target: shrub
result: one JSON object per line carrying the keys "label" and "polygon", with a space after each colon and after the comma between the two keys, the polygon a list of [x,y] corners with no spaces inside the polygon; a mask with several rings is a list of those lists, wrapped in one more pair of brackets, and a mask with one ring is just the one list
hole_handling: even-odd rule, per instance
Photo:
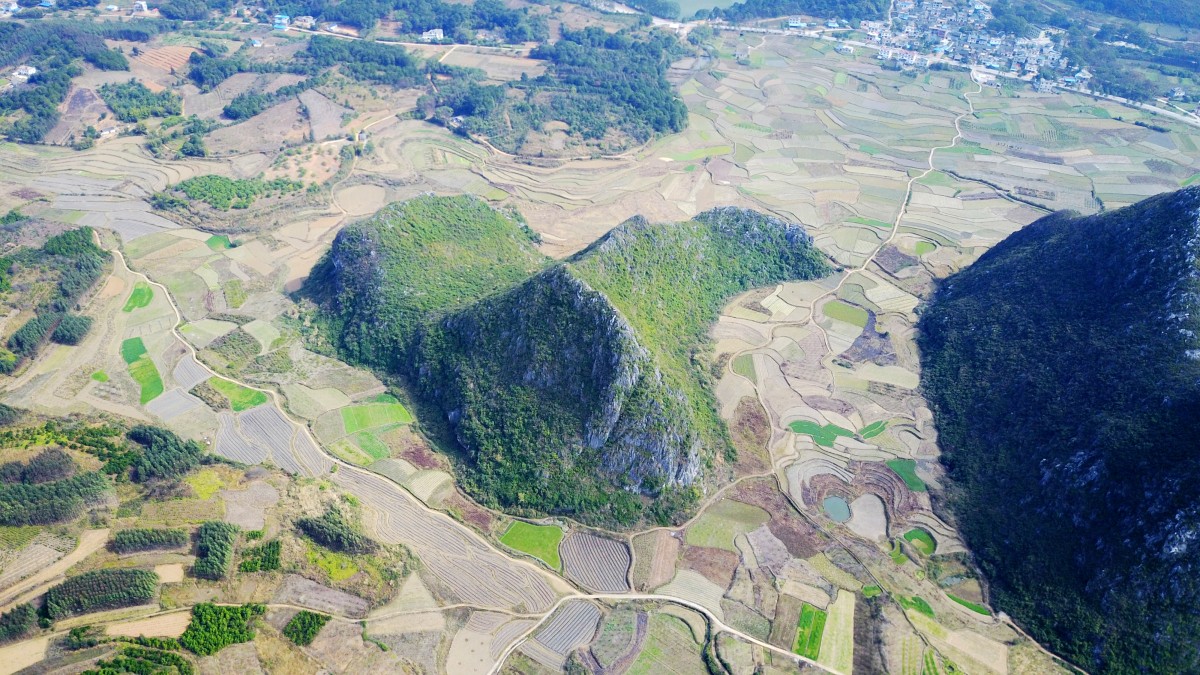
{"label": "shrub", "polygon": [[281,543],[278,539],[243,551],[243,559],[238,569],[243,572],[270,571],[280,569],[280,563]]}
{"label": "shrub", "polygon": [[283,630],[284,635],[297,645],[304,646],[310,645],[324,625],[330,620],[331,616],[301,609],[288,623]]}
{"label": "shrub", "polygon": [[302,518],[297,521],[297,526],[306,534],[319,544],[334,551],[356,554],[375,551],[377,545],[354,527],[337,507],[330,505],[322,516]]}
{"label": "shrub", "polygon": [[256,631],[248,624],[253,618],[265,613],[265,606],[257,604],[249,604],[238,607],[219,606],[208,603],[201,603],[192,608],[192,621],[179,640],[184,647],[201,656],[211,655],[232,644],[246,642],[254,639]]}
{"label": "shrub", "polygon": [[37,611],[31,603],[23,603],[0,615],[0,643],[11,642],[22,638],[29,634],[37,623]]}

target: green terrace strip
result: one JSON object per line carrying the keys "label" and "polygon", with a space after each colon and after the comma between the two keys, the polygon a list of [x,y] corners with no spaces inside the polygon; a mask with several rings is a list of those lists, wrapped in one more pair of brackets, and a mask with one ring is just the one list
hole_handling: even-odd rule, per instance
{"label": "green terrace strip", "polygon": [[876,597],[882,594],[882,588],[877,585],[868,585],[863,587],[862,592],[863,596],[868,599]]}
{"label": "green terrace strip", "polygon": [[916,461],[911,459],[893,459],[886,462],[887,466],[901,478],[909,489],[915,492],[922,492],[927,491],[927,487],[923,480],[916,474]]}
{"label": "green terrace strip", "polygon": [[501,542],[510,548],[530,555],[540,560],[553,569],[557,570],[561,568],[561,561],[558,547],[563,537],[563,529],[553,525],[535,525],[522,521],[515,521],[500,538]]}
{"label": "green terrace strip", "polygon": [[847,218],[847,222],[864,225],[880,229],[889,230],[894,226],[890,223],[888,223],[875,219],[868,218],[857,216]]}
{"label": "green terrace strip", "polygon": [[986,616],[990,616],[991,614],[989,610],[984,606],[959,597],[948,592],[947,595],[951,600],[964,607],[976,613]]}
{"label": "green terrace strip", "polygon": [[930,533],[920,528],[913,528],[904,534],[903,538],[907,541],[920,553],[925,556],[929,556],[934,553],[936,546],[935,541]]}
{"label": "green terrace strip", "polygon": [[256,199],[274,194],[281,195],[298,192],[304,187],[301,182],[280,178],[269,180],[257,179],[233,179],[216,175],[205,175],[187,179],[172,187],[171,191],[182,193],[191,200],[202,202],[213,208],[221,210],[248,208]]}
{"label": "green terrace strip", "polygon": [[827,618],[827,612],[804,602],[798,621],[796,636],[793,648],[793,652],[812,660],[817,659]]}
{"label": "green terrace strip", "polygon": [[373,403],[362,405],[349,406],[340,409],[346,434],[352,434],[362,430],[371,429],[392,424],[408,424],[413,421],[413,417],[405,407],[398,403]]}
{"label": "green terrace strip", "polygon": [[911,609],[927,616],[934,617],[934,612],[932,608],[926,600],[918,596],[912,596],[910,599],[903,596],[896,596],[898,601],[905,610]]}
{"label": "green terrace strip", "polygon": [[121,347],[121,354],[124,361],[128,364],[130,375],[140,385],[140,403],[145,404],[153,400],[164,392],[164,385],[156,366],[146,351],[142,338],[136,337],[124,340]]}
{"label": "green terrace strip", "polygon": [[251,409],[267,402],[268,398],[267,394],[261,391],[249,388],[229,380],[217,377],[213,377],[208,381],[211,387],[228,399],[234,412],[239,412]]}
{"label": "green terrace strip", "polygon": [[937,250],[937,245],[931,242],[925,241],[920,241],[915,244],[914,249],[915,253],[919,256],[922,256]]}
{"label": "green terrace strip", "polygon": [[181,529],[126,529],[116,533],[109,546],[115,553],[129,553],[149,550],[179,548],[187,544],[190,539],[188,532]]}
{"label": "green terrace strip", "polygon": [[324,625],[332,618],[330,615],[322,614],[305,610],[301,610],[287,623],[282,633],[298,646],[305,646],[310,645]]}
{"label": "green terrace strip", "polygon": [[213,235],[206,240],[206,244],[212,251],[220,251],[227,250],[233,247],[233,244],[227,235]]}
{"label": "green terrace strip", "polygon": [[149,305],[153,298],[153,289],[148,283],[139,281],[135,283],[134,288],[123,308],[123,312],[131,312],[136,309],[143,308]]}
{"label": "green terrace strip", "polygon": [[898,565],[903,565],[909,561],[908,556],[904,553],[898,540],[893,540],[891,549],[889,554],[893,562]]}
{"label": "green terrace strip", "polygon": [[861,328],[866,326],[868,318],[868,314],[865,309],[839,301],[835,300],[828,302],[822,306],[821,311],[826,317],[847,323]]}
{"label": "green terrace strip", "polygon": [[734,358],[732,365],[733,372],[746,378],[757,385],[757,378],[752,356],[748,354],[743,354]]}
{"label": "green terrace strip", "polygon": [[788,426],[794,433],[812,436],[815,443],[823,447],[833,447],[835,441],[838,436],[853,437],[854,432],[833,424],[820,425],[814,422],[806,420],[798,420],[793,422]]}
{"label": "green terrace strip", "polygon": [[871,423],[859,430],[859,435],[864,439],[872,438],[882,433],[887,428],[887,421],[882,420]]}

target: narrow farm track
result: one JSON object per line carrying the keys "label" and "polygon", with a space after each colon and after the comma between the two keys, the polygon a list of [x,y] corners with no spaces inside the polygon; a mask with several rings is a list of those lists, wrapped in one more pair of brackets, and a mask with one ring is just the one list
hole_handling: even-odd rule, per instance
{"label": "narrow farm track", "polygon": [[[171,332],[185,347],[193,360],[212,376],[267,394],[279,415],[294,429],[289,441],[302,475],[326,477],[357,496],[375,522],[378,535],[390,543],[402,543],[411,547],[430,572],[462,598],[461,602],[438,608],[438,612],[458,607],[500,612],[516,618],[539,619],[528,630],[516,636],[500,655],[490,672],[499,672],[508,656],[565,602],[571,600],[618,601],[658,601],[679,604],[704,614],[715,633],[724,632],[773,652],[836,675],[842,673],[765,642],[725,624],[708,609],[685,599],[659,594],[613,593],[582,593],[556,575],[532,563],[510,557],[443,512],[432,509],[391,480],[338,459],[324,451],[305,425],[296,422],[284,413],[277,392],[253,386],[219,374],[200,361],[193,346],[181,335],[182,315],[167,287],[130,268],[121,250],[113,248],[114,257],[128,274],[139,278],[164,293],[175,317]],[[535,610],[531,615],[512,611],[517,607]],[[397,612],[375,617],[382,618],[407,613]],[[322,473],[309,473],[315,468]]]}

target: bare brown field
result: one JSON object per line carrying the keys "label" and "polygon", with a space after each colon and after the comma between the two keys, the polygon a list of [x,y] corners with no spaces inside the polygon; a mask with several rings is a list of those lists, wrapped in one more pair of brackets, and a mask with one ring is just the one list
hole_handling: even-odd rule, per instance
{"label": "bare brown field", "polygon": [[305,134],[308,130],[307,125],[300,112],[299,105],[295,100],[285,100],[250,119],[237,124],[219,129],[209,134],[207,143],[211,154],[215,156],[239,154],[250,152],[274,152],[287,143],[297,143],[303,141]]}
{"label": "bare brown field", "polygon": [[545,62],[536,59],[503,53],[511,50],[503,50],[478,47],[459,46],[441,59],[442,63],[463,67],[483,69],[487,74],[488,79],[497,82],[518,80],[524,72],[530,78],[538,77],[545,72]]}
{"label": "bare brown field", "polygon": [[681,541],[666,530],[657,530],[647,534],[640,535],[634,538],[634,547],[636,554],[633,581],[638,588],[644,590],[656,588],[670,581],[675,572],[676,561],[681,545]]}
{"label": "bare brown field", "polygon": [[181,73],[185,68],[192,53],[198,52],[197,48],[185,46],[162,46],[149,48],[139,48],[141,53],[132,59],[162,71],[169,73],[173,70]]}
{"label": "bare brown field", "polygon": [[190,609],[177,612],[123,623],[108,625],[105,629],[105,635],[135,637],[139,636],[152,637],[179,637],[186,629],[191,619]]}

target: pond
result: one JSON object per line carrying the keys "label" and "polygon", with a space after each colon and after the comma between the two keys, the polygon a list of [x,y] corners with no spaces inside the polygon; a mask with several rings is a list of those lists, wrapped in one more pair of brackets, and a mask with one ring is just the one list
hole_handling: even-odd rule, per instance
{"label": "pond", "polygon": [[824,499],[822,505],[823,509],[828,517],[835,522],[840,523],[848,521],[851,516],[850,508],[846,500],[838,496],[829,496]]}

